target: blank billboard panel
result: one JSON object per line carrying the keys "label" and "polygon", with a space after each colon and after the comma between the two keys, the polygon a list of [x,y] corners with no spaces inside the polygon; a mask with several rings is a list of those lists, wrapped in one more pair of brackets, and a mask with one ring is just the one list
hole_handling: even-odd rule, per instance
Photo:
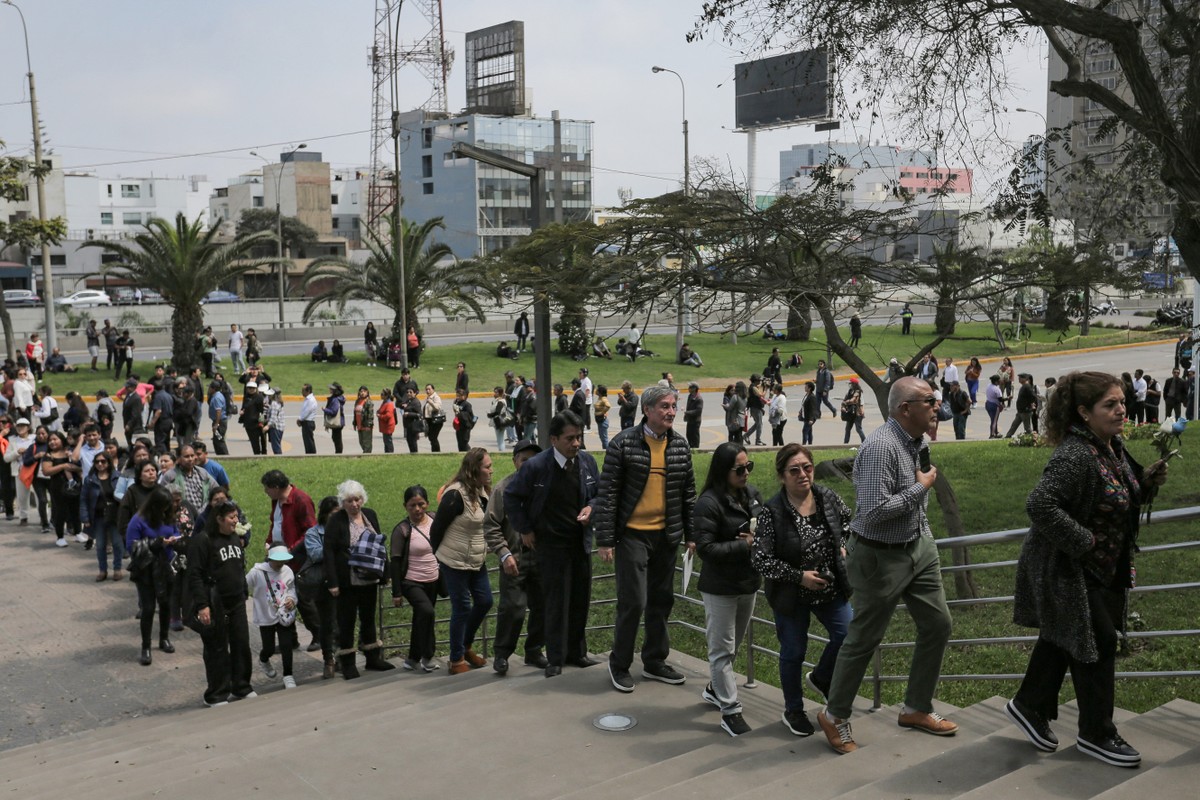
{"label": "blank billboard panel", "polygon": [[830,119],[830,105],[829,60],[825,48],[777,56],[737,65],[735,77],[735,125],[740,130],[780,127],[805,121]]}

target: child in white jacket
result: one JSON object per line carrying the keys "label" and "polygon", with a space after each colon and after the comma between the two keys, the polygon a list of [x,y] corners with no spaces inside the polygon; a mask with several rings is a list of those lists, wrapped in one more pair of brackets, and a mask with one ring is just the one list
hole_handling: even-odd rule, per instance
{"label": "child in white jacket", "polygon": [[246,575],[247,590],[252,602],[252,621],[260,630],[262,646],[259,656],[259,669],[267,679],[274,679],[278,674],[270,662],[278,643],[282,661],[284,689],[297,688],[293,673],[293,651],[297,643],[295,625],[297,598],[292,571],[286,562],[293,559],[286,546],[277,546],[270,549],[266,562],[255,564]]}

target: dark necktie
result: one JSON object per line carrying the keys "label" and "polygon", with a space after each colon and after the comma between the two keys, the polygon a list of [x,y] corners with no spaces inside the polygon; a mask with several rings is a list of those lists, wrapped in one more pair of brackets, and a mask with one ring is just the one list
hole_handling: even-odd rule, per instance
{"label": "dark necktie", "polygon": [[578,466],[577,462],[575,458],[571,458],[567,460],[565,468],[568,474],[574,475],[578,475]]}

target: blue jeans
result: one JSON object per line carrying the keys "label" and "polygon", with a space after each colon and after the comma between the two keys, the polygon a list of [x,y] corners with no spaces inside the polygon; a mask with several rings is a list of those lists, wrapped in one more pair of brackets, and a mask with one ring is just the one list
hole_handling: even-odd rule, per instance
{"label": "blue jeans", "polygon": [[838,653],[845,638],[853,615],[853,610],[848,602],[840,598],[831,602],[817,605],[798,604],[793,614],[775,614],[776,633],[780,643],[780,680],[787,711],[803,710],[803,677],[804,661],[808,644],[808,632],[812,615],[816,617],[826,629],[830,639],[814,669],[814,682],[820,686],[828,686],[831,682]]}
{"label": "blue jeans", "polygon": [[813,444],[813,429],[814,423],[807,420],[803,422],[802,429],[802,445],[809,445]]}
{"label": "blue jeans", "polygon": [[985,403],[985,408],[989,416],[990,423],[989,430],[989,436],[994,437],[999,437],[998,422],[1000,410],[1000,406],[996,403],[989,401]]}
{"label": "blue jeans", "polygon": [[602,449],[606,450],[608,445],[609,439],[608,433],[609,429],[609,422],[606,414],[597,420],[597,431]]}
{"label": "blue jeans", "polygon": [[967,415],[963,414],[955,414],[952,418],[953,427],[956,440],[962,440],[966,438]]}
{"label": "blue jeans", "polygon": [[268,437],[273,454],[280,455],[282,452],[283,429],[270,428],[268,431]]}
{"label": "blue jeans", "polygon": [[112,565],[114,570],[122,570],[123,548],[122,536],[116,535],[116,525],[108,522],[101,517],[91,523],[90,533],[95,541],[94,545],[96,552],[100,572],[104,573],[108,572],[107,561],[107,547],[110,538],[113,552]]}
{"label": "blue jeans", "polygon": [[493,605],[492,587],[484,564],[477,570],[460,570],[442,565],[441,572],[451,605],[449,629],[451,663],[462,661],[466,650],[471,647],[479,627]]}
{"label": "blue jeans", "polygon": [[977,402],[977,392],[979,384],[979,380],[977,379],[973,380],[969,379],[967,381],[967,386],[969,395],[973,404]]}

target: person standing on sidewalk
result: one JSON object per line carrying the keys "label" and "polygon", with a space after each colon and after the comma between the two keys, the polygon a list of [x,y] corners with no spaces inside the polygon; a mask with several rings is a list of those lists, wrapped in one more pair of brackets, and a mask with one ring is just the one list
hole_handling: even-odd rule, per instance
{"label": "person standing on sidewalk", "polygon": [[677,413],[677,395],[670,389],[657,384],[647,387],[641,395],[642,423],[623,431],[612,439],[606,452],[599,493],[593,507],[593,527],[601,559],[616,565],[617,605],[613,647],[609,660],[609,677],[615,689],[627,693],[636,688],[630,674],[638,628],[644,617],[645,633],[641,655],[643,677],[671,684],[682,684],[687,678],[665,662],[670,650],[668,619],[674,603],[673,580],[680,543],[690,539],[695,486],[690,447],[672,427]]}
{"label": "person standing on sidewalk", "polygon": [[232,363],[232,370],[234,375],[240,375],[245,371],[246,367],[243,357],[244,336],[238,328],[238,324],[231,324],[231,331],[229,339],[229,350]]}
{"label": "person standing on sidewalk", "polygon": [[212,435],[214,450],[217,455],[228,455],[228,448],[226,439],[228,426],[228,402],[220,383],[213,381],[208,387],[208,413],[212,427]]}
{"label": "person standing on sidewalk", "polygon": [[[262,475],[261,482],[264,492],[271,502],[270,518],[271,523],[266,540],[268,548],[278,545],[284,545],[295,559],[290,566],[297,572],[305,566],[305,533],[316,524],[316,515],[313,501],[307,493],[290,483],[290,479],[281,470],[271,470]],[[314,652],[320,649],[320,619],[316,605],[316,598],[305,590],[299,598],[299,609],[301,617],[312,636],[306,651]]]}
{"label": "person standing on sidewalk", "polygon": [[361,449],[364,454],[369,454],[373,451],[374,415],[374,404],[370,396],[370,391],[367,386],[361,385],[354,405],[353,418],[353,428],[357,433]]}
{"label": "person standing on sidewalk", "polygon": [[535,442],[521,441],[512,449],[514,471],[495,486],[484,520],[484,536],[487,547],[500,560],[499,597],[494,648],[493,671],[502,675],[508,672],[510,656],[516,651],[522,628],[528,619],[524,651],[524,663],[545,670],[549,662],[543,652],[545,641],[545,623],[543,587],[535,551],[523,545],[521,535],[513,526],[508,504],[504,495],[508,487],[531,458],[543,451]]}
{"label": "person standing on sidewalk", "polygon": [[119,364],[122,361],[118,355],[117,340],[119,335],[118,329],[111,324],[110,320],[105,319],[104,325],[101,329],[101,333],[104,337],[106,350],[106,370],[112,370],[114,362]]}
{"label": "person standing on sidewalk", "polygon": [[819,407],[824,407],[829,408],[834,417],[838,416],[838,412],[831,404],[829,398],[831,392],[834,386],[834,377],[831,371],[827,366],[823,359],[818,361],[818,365],[815,378],[816,391]]}
{"label": "person standing on sidewalk", "polygon": [[684,415],[686,438],[689,447],[694,450],[699,448],[702,422],[704,401],[700,394],[700,385],[695,382],[689,382]]}
{"label": "person standing on sidewalk", "polygon": [[546,677],[560,675],[564,664],[585,668],[600,663],[589,657],[585,632],[591,595],[591,533],[589,525],[600,480],[599,470],[594,458],[582,449],[583,427],[577,416],[570,411],[551,418],[549,429],[551,449],[534,456],[506,487],[504,501],[515,531],[519,531],[523,549],[536,557],[544,596],[545,615]]}
{"label": "person standing on sidewalk", "polygon": [[854,616],[839,654],[827,696],[827,708],[818,714],[819,725],[836,753],[847,753],[857,749],[849,723],[854,698],[897,605],[904,600],[917,630],[904,705],[897,720],[900,726],[942,736],[955,734],[958,726],[934,712],[932,703],[951,630],[951,619],[941,578],[939,557],[927,516],[928,494],[937,476],[937,468],[929,464],[925,436],[937,420],[937,401],[928,383],[908,376],[892,384],[888,400],[890,420],[865,439],[854,461],[853,475],[856,492],[856,512],[850,528],[854,535],[847,549],[847,575],[853,595]]}
{"label": "person standing on sidewalk", "polygon": [[316,454],[315,433],[316,424],[319,417],[319,409],[311,383],[305,383],[302,388],[302,395],[303,399],[297,422],[297,425],[301,428],[304,450],[305,454]]}
{"label": "person standing on sidewalk", "polygon": [[1032,418],[1037,412],[1037,396],[1032,377],[1029,373],[1019,373],[1018,378],[1020,386],[1016,400],[1016,413],[1013,421],[1009,428],[1005,438],[1012,438],[1019,426],[1023,425],[1025,435],[1033,432]]}

